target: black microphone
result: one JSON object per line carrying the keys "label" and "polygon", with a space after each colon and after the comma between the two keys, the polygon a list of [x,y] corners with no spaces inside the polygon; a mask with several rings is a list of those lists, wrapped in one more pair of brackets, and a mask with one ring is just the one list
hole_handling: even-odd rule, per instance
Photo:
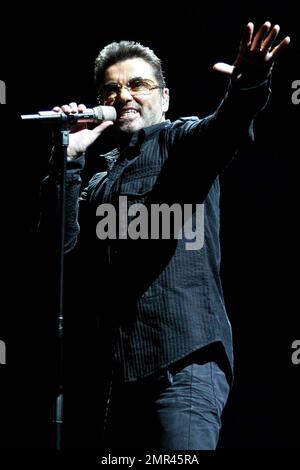
{"label": "black microphone", "polygon": [[87,122],[94,123],[99,123],[103,121],[112,120],[112,121],[116,120],[117,116],[115,108],[111,106],[98,106],[93,108],[87,109],[81,113],[72,113],[68,114],[51,111],[40,111],[36,114],[21,115],[22,120],[30,121],[47,122],[60,121],[58,120],[66,121],[72,124],[79,123]]}

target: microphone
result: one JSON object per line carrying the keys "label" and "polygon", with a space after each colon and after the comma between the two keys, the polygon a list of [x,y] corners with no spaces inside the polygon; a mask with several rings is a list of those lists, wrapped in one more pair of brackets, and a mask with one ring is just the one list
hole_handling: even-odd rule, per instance
{"label": "microphone", "polygon": [[37,122],[44,122],[67,121],[71,124],[80,123],[98,123],[109,120],[115,121],[117,117],[116,111],[114,107],[110,106],[98,106],[93,108],[87,109],[81,113],[69,113],[71,114],[60,113],[53,111],[40,111],[36,114],[21,115],[22,120]]}

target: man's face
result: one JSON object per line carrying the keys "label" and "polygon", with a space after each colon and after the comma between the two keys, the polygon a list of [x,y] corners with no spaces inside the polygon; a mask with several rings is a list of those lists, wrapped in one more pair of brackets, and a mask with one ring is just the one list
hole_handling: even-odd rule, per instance
{"label": "man's face", "polygon": [[[114,106],[117,111],[117,119],[114,125],[124,132],[131,133],[151,125],[159,123],[165,120],[165,112],[167,111],[169,103],[169,92],[167,88],[160,88],[154,75],[151,65],[142,59],[138,58],[133,58],[114,64],[106,69],[104,81],[104,89],[114,89],[114,85],[122,86],[117,93],[108,91],[103,95],[104,105]],[[140,88],[136,84],[138,79],[146,81],[150,88],[144,93],[138,91],[135,95],[135,90]],[[129,85],[133,84],[132,88],[132,92],[124,86]]]}

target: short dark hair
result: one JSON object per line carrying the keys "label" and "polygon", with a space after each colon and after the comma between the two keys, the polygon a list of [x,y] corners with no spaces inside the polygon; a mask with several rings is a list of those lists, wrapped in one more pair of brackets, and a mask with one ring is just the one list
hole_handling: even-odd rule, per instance
{"label": "short dark hair", "polygon": [[160,87],[165,87],[165,80],[160,59],[156,55],[153,50],[137,42],[132,41],[123,40],[119,42],[113,42],[104,47],[99,53],[95,61],[94,75],[96,88],[97,86],[97,92],[103,83],[106,69],[112,65],[125,60],[133,58],[140,58],[149,63],[153,70],[156,79]]}

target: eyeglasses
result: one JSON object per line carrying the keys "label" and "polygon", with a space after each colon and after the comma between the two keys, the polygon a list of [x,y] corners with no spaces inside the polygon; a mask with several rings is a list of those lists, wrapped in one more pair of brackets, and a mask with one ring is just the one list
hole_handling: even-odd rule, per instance
{"label": "eyeglasses", "polygon": [[152,80],[139,78],[130,79],[126,85],[121,85],[117,83],[109,83],[103,86],[100,91],[97,99],[101,102],[112,102],[121,91],[122,88],[124,88],[133,96],[143,95],[147,95],[151,94],[152,90],[157,89],[162,89],[163,87],[155,84]]}

